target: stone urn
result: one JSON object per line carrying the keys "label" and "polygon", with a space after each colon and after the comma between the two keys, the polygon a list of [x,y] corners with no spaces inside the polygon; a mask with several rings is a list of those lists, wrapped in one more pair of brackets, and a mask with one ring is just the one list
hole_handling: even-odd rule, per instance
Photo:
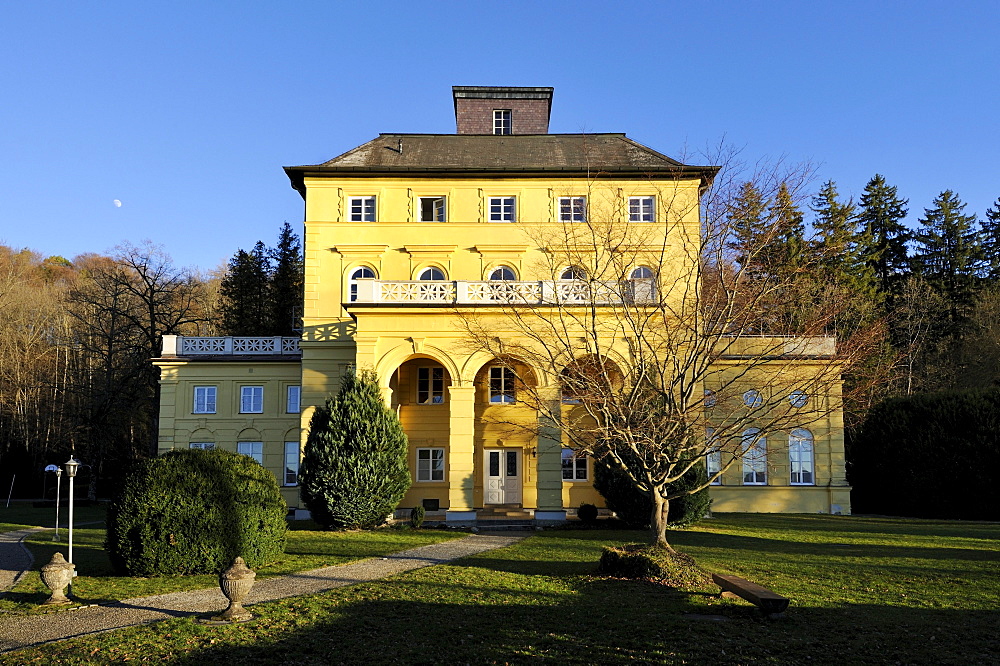
{"label": "stone urn", "polygon": [[57,551],[53,556],[50,562],[41,568],[41,577],[43,582],[51,591],[51,596],[42,604],[51,605],[69,604],[73,602],[64,594],[64,589],[71,583],[74,576],[75,565],[66,561],[63,555]]}
{"label": "stone urn", "polygon": [[242,603],[248,596],[252,588],[256,573],[247,567],[242,557],[237,557],[232,566],[220,574],[220,587],[222,592],[229,601],[229,605],[220,615],[214,616],[211,620],[229,622],[239,622],[248,620],[253,617],[251,613],[242,607]]}

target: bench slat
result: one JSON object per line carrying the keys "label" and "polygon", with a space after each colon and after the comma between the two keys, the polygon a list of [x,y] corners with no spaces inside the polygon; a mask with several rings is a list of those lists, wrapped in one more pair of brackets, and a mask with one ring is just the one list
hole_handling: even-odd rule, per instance
{"label": "bench slat", "polygon": [[712,573],[712,579],[722,589],[733,593],[760,607],[762,611],[768,614],[784,612],[788,607],[790,600],[768,589],[737,576],[716,574]]}

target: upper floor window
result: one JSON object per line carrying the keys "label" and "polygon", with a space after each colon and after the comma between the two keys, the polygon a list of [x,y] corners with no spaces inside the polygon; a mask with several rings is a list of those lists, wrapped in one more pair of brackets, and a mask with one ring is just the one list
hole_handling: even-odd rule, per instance
{"label": "upper floor window", "polygon": [[562,222],[586,222],[586,197],[561,197],[559,200],[559,220]]}
{"label": "upper floor window", "polygon": [[237,453],[251,457],[260,464],[263,464],[263,442],[237,442]]}
{"label": "upper floor window", "polygon": [[424,222],[445,222],[446,200],[445,196],[437,196],[435,197],[419,197],[419,221]]}
{"label": "upper floor window", "polygon": [[489,222],[503,222],[508,223],[516,221],[516,197],[489,197]]}
{"label": "upper floor window", "polygon": [[643,197],[629,197],[629,222],[655,222],[655,197],[649,196]]}
{"label": "upper floor window", "polygon": [[647,302],[652,300],[656,294],[653,271],[650,267],[644,266],[639,266],[632,270],[630,274],[630,282],[628,286],[628,295],[633,302]]}
{"label": "upper floor window", "polygon": [[349,197],[349,221],[356,222],[375,222],[375,208],[376,200],[375,196],[367,196],[363,197]]}
{"label": "upper floor window", "polygon": [[417,279],[422,281],[445,280],[446,278],[444,271],[436,267],[429,267],[422,270]]}
{"label": "upper floor window", "polygon": [[375,272],[372,268],[365,266],[356,268],[351,274],[349,281],[349,300],[352,302],[356,301],[358,297],[358,287],[357,280],[364,279],[375,279],[377,276]]}
{"label": "upper floor window", "polygon": [[575,266],[570,266],[563,271],[560,276],[560,280],[568,280],[585,281],[588,279],[586,271],[579,267]]}
{"label": "upper floor window", "polygon": [[791,485],[815,485],[814,470],[813,436],[810,431],[803,429],[795,429],[790,433],[789,442],[790,481]]}
{"label": "upper floor window", "polygon": [[437,366],[435,367],[421,367],[417,369],[417,404],[444,404],[445,378],[445,372],[443,367]]}
{"label": "upper floor window", "polygon": [[300,385],[287,385],[286,402],[286,413],[299,413],[301,409],[300,404],[300,399],[301,389]]}
{"label": "upper floor window", "polygon": [[509,266],[502,265],[493,269],[489,276],[489,280],[494,281],[515,281],[517,278],[515,271]]}
{"label": "upper floor window", "polygon": [[217,387],[213,386],[194,386],[194,398],[193,413],[216,413],[216,407]]}
{"label": "upper floor window", "polygon": [[789,401],[792,406],[798,408],[804,407],[808,402],[809,396],[805,391],[799,390],[793,390],[789,396]]}
{"label": "upper floor window", "polygon": [[562,473],[563,480],[572,481],[584,481],[588,479],[587,458],[583,455],[578,453],[572,449],[564,448],[561,453]]}
{"label": "upper floor window", "polygon": [[763,404],[763,397],[760,391],[752,389],[745,392],[742,397],[744,404],[748,407],[754,408],[759,407]]}
{"label": "upper floor window", "polygon": [[289,441],[284,443],[284,476],[283,485],[288,486],[292,486],[297,485],[300,460],[300,443],[297,441]]}
{"label": "upper floor window", "polygon": [[754,427],[744,431],[742,440],[743,456],[743,485],[767,485],[767,464],[766,439],[759,435],[760,431]]}
{"label": "upper floor window", "polygon": [[263,413],[263,386],[241,386],[241,400],[240,413]]}
{"label": "upper floor window", "polygon": [[508,135],[512,134],[512,113],[510,109],[495,109],[493,112],[493,134],[498,135]]}
{"label": "upper floor window", "polygon": [[516,377],[514,371],[510,368],[499,366],[490,367],[489,383],[490,403],[496,403],[511,404],[516,402]]}

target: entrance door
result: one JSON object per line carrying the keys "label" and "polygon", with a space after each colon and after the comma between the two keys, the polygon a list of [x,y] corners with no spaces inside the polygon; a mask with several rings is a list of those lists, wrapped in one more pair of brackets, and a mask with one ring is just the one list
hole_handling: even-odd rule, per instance
{"label": "entrance door", "polygon": [[508,449],[485,449],[485,459],[484,504],[521,504],[521,492],[520,451]]}

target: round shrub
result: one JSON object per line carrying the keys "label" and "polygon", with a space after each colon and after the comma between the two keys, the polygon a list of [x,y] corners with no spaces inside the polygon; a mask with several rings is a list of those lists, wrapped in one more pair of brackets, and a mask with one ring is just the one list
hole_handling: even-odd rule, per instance
{"label": "round shrub", "polygon": [[426,511],[422,505],[417,505],[410,510],[410,525],[414,528],[420,528],[425,518]]}
{"label": "round shrub", "polygon": [[120,573],[135,576],[205,573],[217,573],[227,568],[240,555],[251,569],[276,561],[284,552],[287,507],[280,493],[276,478],[250,457],[226,451],[189,449],[172,451],[153,459],[142,461],[126,474],[120,491],[110,505],[105,546],[114,567]]}
{"label": "round shrub", "polygon": [[595,505],[587,503],[582,503],[579,508],[577,514],[580,520],[585,523],[592,524],[597,522],[599,513],[598,509]]}
{"label": "round shrub", "polygon": [[[594,487],[604,498],[609,509],[613,510],[619,519],[632,528],[641,529],[649,526],[653,504],[647,494],[637,488],[625,473],[598,460],[594,466]],[[670,501],[668,516],[668,524],[676,527],[690,525],[700,520],[708,513],[711,502],[708,488],[704,487],[696,492],[683,495]],[[670,492],[688,491],[703,485],[707,480],[704,466],[699,464],[694,466],[680,479],[669,485]]]}

